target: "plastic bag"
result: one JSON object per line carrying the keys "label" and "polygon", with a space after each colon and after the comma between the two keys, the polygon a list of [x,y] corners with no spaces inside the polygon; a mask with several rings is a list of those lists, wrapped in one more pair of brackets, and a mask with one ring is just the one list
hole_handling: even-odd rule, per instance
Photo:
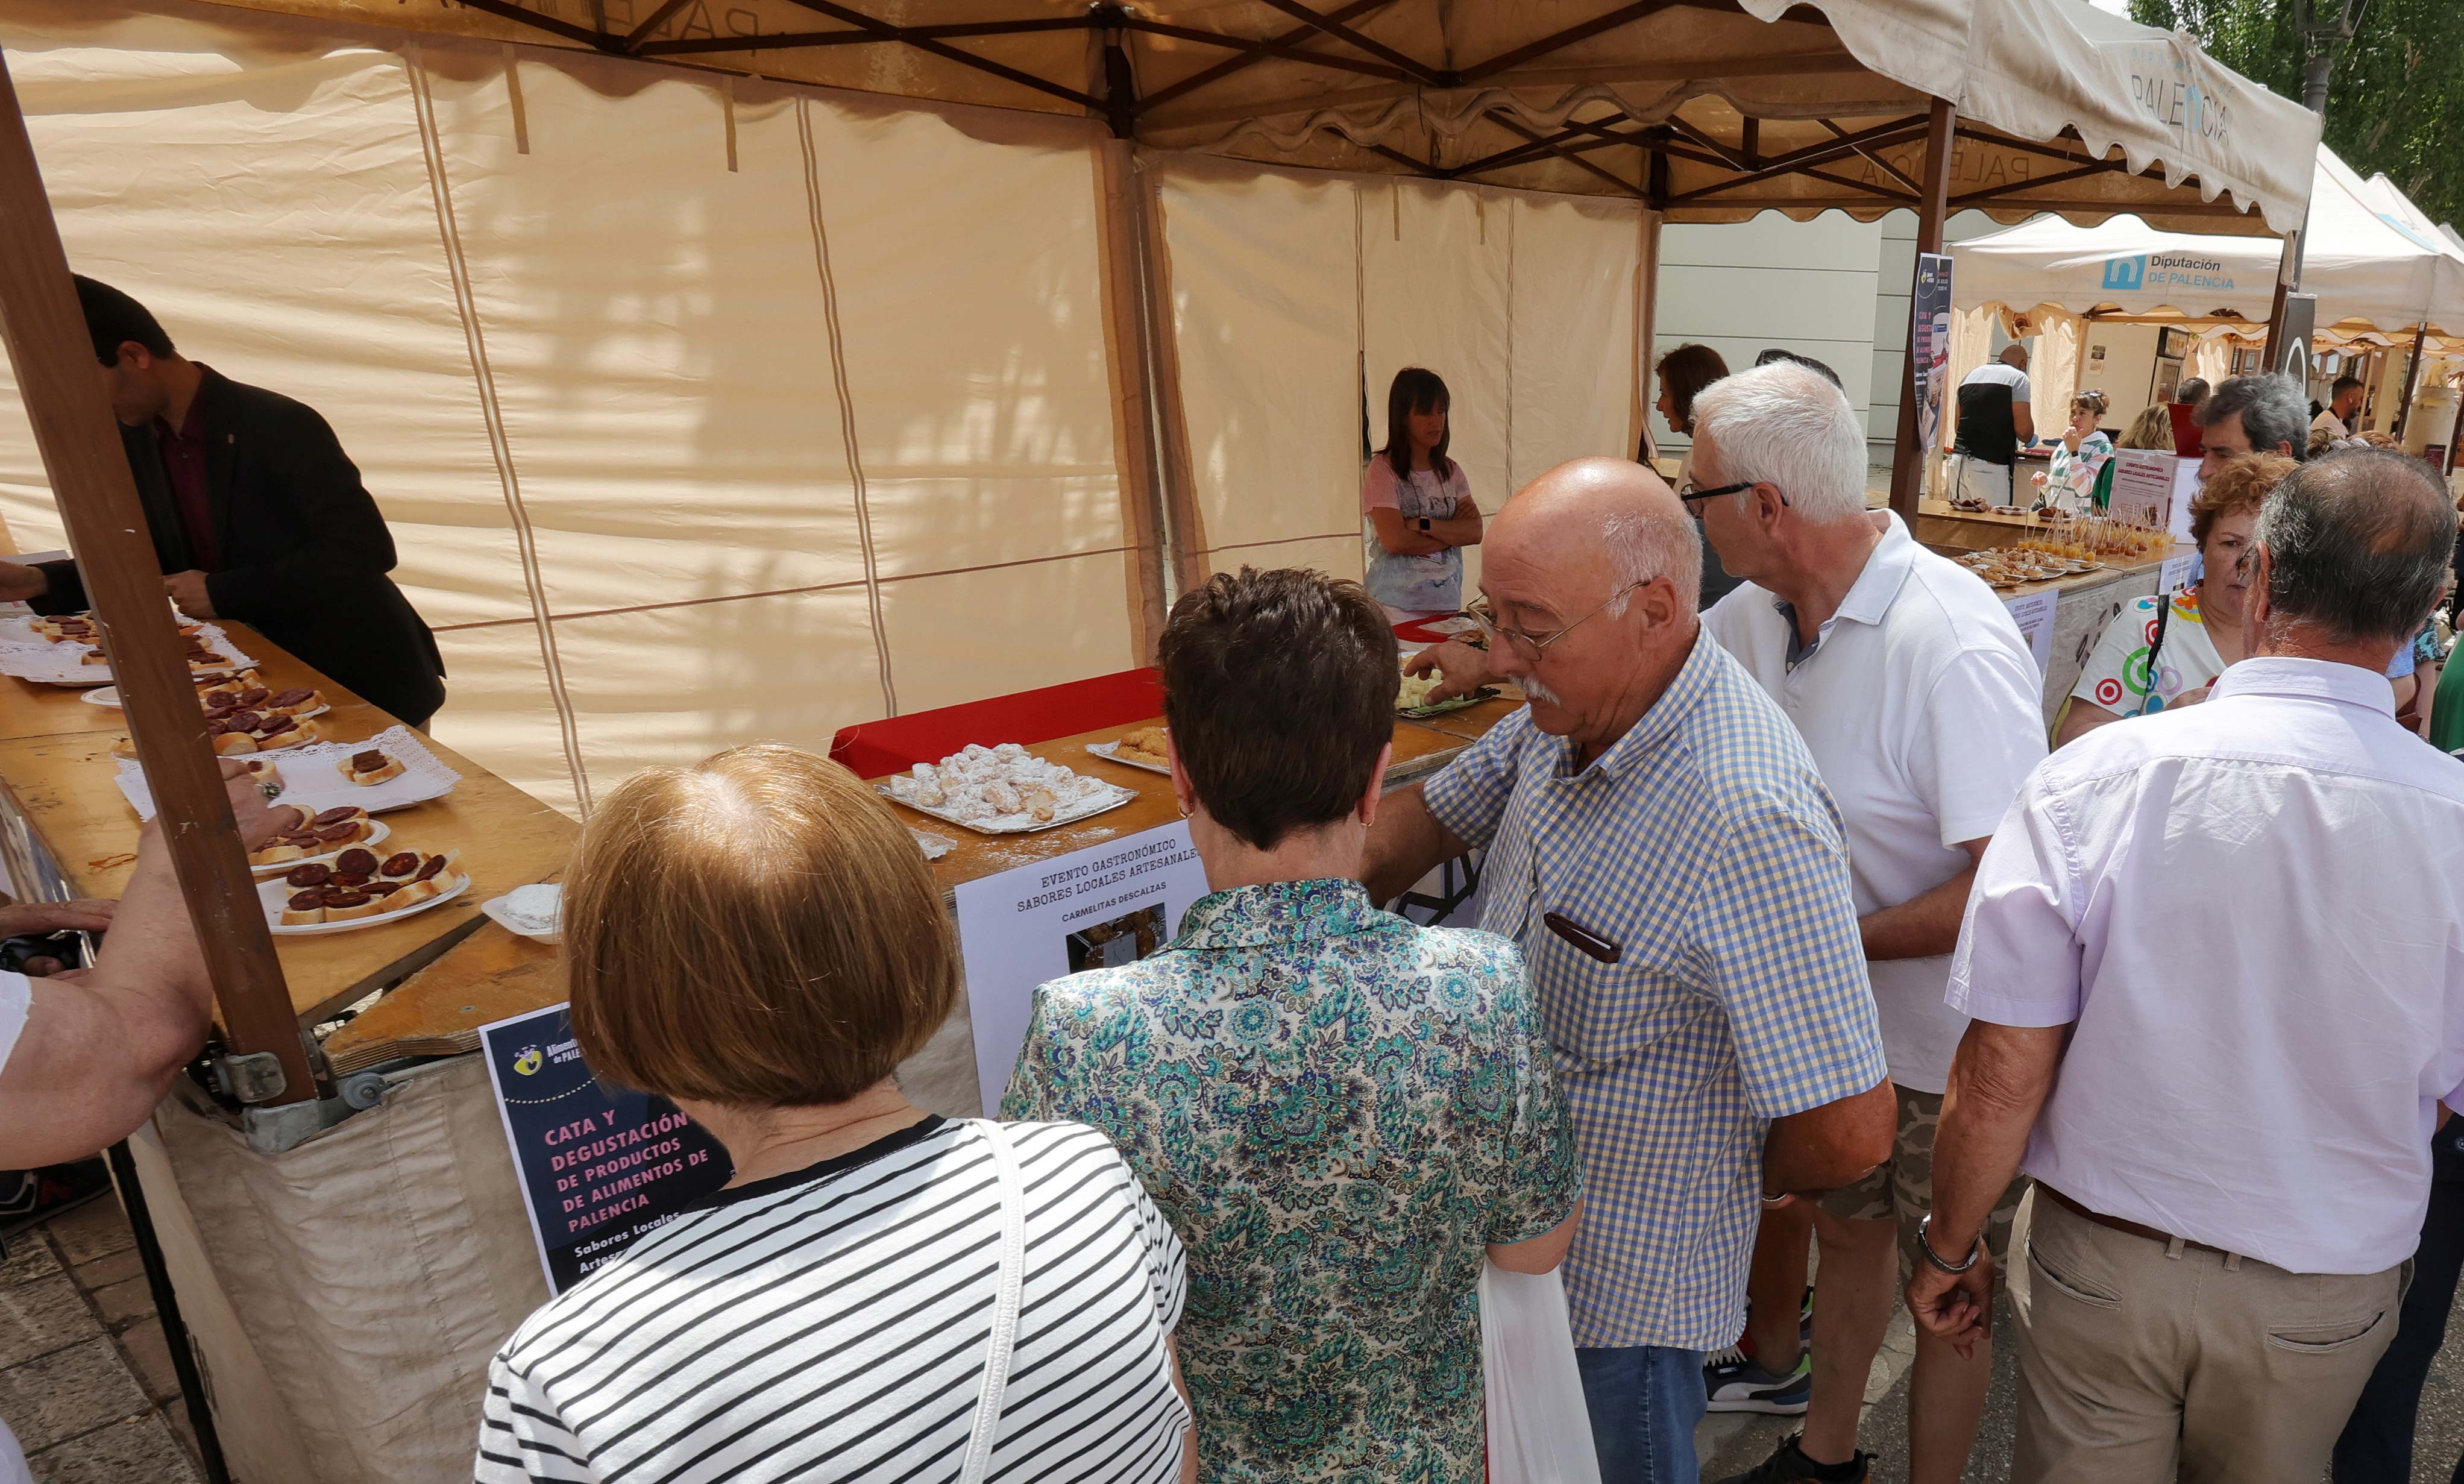
{"label": "plastic bag", "polygon": [[1561,1276],[1557,1272],[1535,1275],[1511,1273],[1485,1263],[1479,1288],[1485,1379],[1489,1484],[1601,1484],[1580,1374],[1571,1338],[1570,1318]]}

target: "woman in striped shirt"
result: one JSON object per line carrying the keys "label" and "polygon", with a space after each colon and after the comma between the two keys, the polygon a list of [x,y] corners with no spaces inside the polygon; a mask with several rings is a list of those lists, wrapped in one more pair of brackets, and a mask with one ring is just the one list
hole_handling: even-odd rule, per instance
{"label": "woman in striped shirt", "polygon": [[598,1075],[670,1097],[728,1148],[736,1176],[713,1201],[653,1232],[533,1315],[494,1358],[474,1473],[478,1481],[686,1481],[1062,1479],[1153,1484],[1196,1477],[1187,1409],[1170,1346],[1184,1298],[1182,1248],[1104,1136],[1079,1124],[948,1121],[909,1105],[891,1078],[953,1009],[958,972],[940,895],[913,841],[872,793],[838,765],[789,747],[758,745],[722,753],[693,769],[652,768],[624,783],[585,825],[567,893],[564,927],[575,1035]]}

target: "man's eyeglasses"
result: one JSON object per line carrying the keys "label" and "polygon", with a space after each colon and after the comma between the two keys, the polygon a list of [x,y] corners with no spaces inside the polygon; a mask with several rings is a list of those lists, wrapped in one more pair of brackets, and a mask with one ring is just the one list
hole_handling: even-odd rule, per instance
{"label": "man's eyeglasses", "polygon": [[1465,610],[1493,647],[1501,641],[1509,644],[1528,661],[1536,660],[1544,650],[1644,584],[1639,580],[1617,588],[1602,604],[1553,632],[1544,635],[1535,635],[1504,627],[1496,619],[1487,595],[1484,593],[1467,606]]}
{"label": "man's eyeglasses", "polygon": [[[1689,480],[1676,491],[1677,497],[1699,517],[1700,509],[1694,502],[1743,492],[1767,481],[1745,480],[1708,489],[1699,489]],[[1784,507],[1790,503],[1785,493],[1773,486]]]}

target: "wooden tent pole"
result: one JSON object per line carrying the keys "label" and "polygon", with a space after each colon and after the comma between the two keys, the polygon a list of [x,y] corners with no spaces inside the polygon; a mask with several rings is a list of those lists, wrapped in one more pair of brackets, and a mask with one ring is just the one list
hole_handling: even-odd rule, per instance
{"label": "wooden tent pole", "polygon": [[2391,436],[2402,441],[2411,403],[2416,391],[2423,364],[2427,328],[2427,321],[2417,324],[2411,346],[2402,396],[2389,431]]}
{"label": "wooden tent pole", "polygon": [[1133,635],[1140,665],[1153,665],[1166,618],[1167,597],[1161,461],[1157,445],[1154,371],[1143,278],[1137,168],[1130,140],[1108,137],[1096,142],[1106,338],[1114,406],[1115,447],[1132,545],[1135,603]]}
{"label": "wooden tent pole", "polygon": [[283,1073],[280,1092],[248,1101],[277,1105],[314,1098],[318,1093],[297,1021],[231,814],[165,596],[160,568],[72,284],[70,270],[4,56],[0,58],[0,325],[41,456],[112,661],[112,673],[208,967],[229,1042],[234,1052],[271,1053]]}
{"label": "wooden tent pole", "polygon": [[[1946,100],[1934,99],[1929,112],[1916,248],[1919,255],[1942,253],[1956,120],[1953,106]],[[1919,447],[1913,346],[1905,351],[1889,506],[1912,526],[1916,521],[1926,463],[1933,451]],[[1919,272],[1912,267],[1911,287],[1912,314]],[[1951,395],[1949,388],[1942,388],[1947,403]]]}

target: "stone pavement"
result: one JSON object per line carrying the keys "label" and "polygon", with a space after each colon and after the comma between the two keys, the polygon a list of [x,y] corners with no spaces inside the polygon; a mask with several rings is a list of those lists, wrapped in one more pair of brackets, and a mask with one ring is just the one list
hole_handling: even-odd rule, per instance
{"label": "stone pavement", "polygon": [[109,1193],[10,1240],[8,1260],[0,1263],[0,1415],[17,1436],[35,1478],[45,1484],[196,1484],[201,1476],[165,1339],[126,1221]]}

